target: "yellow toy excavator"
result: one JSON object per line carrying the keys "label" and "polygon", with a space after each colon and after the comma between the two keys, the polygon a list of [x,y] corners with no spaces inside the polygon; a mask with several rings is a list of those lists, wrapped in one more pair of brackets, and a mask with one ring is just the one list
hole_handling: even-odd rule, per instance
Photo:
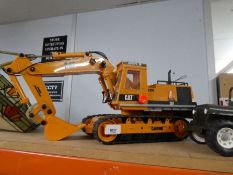
{"label": "yellow toy excavator", "polygon": [[[171,136],[177,140],[181,140],[187,137],[187,127],[188,123],[185,118],[192,118],[192,109],[197,105],[195,104],[191,88],[186,82],[171,81],[171,71],[168,72],[168,81],[159,81],[155,84],[147,85],[147,65],[138,63],[122,62],[118,63],[116,67],[112,65],[106,55],[101,52],[95,51],[88,52],[66,53],[53,53],[48,61],[44,62],[36,61],[37,56],[31,55],[20,54],[12,61],[2,66],[4,71],[8,74],[15,88],[20,95],[21,103],[25,104],[29,101],[24,92],[17,78],[18,74],[22,76],[35,98],[37,102],[29,111],[28,116],[34,120],[44,125],[44,133],[48,140],[59,140],[64,138],[81,129],[101,142],[105,144],[154,141],[160,135]],[[82,123],[75,125],[71,124],[60,119],[56,116],[56,110],[42,79],[43,76],[59,76],[85,74],[94,74],[98,74],[100,83],[103,90],[103,103],[108,103],[109,106],[115,110],[120,110],[122,114],[101,114],[89,116],[83,119]],[[39,115],[41,112],[43,116]]]}

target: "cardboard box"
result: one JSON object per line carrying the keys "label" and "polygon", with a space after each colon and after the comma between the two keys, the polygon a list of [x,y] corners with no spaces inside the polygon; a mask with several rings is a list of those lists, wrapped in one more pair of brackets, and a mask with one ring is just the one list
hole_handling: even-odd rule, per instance
{"label": "cardboard box", "polygon": [[10,82],[2,75],[0,75],[0,129],[7,130],[23,132],[27,132],[32,130],[36,128],[39,124],[33,121],[33,120],[26,116],[26,112],[28,108],[28,105],[22,104],[20,103],[19,96]]}
{"label": "cardboard box", "polygon": [[229,91],[232,86],[233,88],[233,74],[231,73],[224,73],[220,74],[217,78],[217,92],[219,105],[223,105],[224,106],[228,105]]}

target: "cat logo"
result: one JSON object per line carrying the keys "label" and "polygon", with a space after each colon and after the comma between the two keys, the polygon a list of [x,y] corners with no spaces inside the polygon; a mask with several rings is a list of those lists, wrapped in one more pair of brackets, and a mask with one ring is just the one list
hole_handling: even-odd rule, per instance
{"label": "cat logo", "polygon": [[138,95],[136,94],[120,94],[119,96],[119,100],[122,101],[137,101],[138,99]]}
{"label": "cat logo", "polygon": [[133,95],[131,95],[125,94],[125,101],[132,101],[133,99]]}

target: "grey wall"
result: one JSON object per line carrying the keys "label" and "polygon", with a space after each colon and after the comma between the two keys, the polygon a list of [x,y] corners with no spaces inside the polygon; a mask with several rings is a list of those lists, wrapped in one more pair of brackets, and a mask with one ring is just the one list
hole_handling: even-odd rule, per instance
{"label": "grey wall", "polygon": [[[206,33],[204,23],[203,4],[202,0],[189,1],[185,0],[173,0],[136,6],[86,13],[78,14],[77,23],[77,29],[76,50],[100,50],[106,53],[114,64],[122,60],[127,60],[132,61],[143,62],[148,65],[148,77],[149,83],[154,83],[159,79],[167,79],[167,70],[172,69],[175,73],[174,78],[178,78],[179,76],[184,74],[188,76],[187,80],[192,86],[198,103],[209,103],[209,87],[206,43]],[[107,106],[100,103],[101,99],[101,90],[96,77],[85,76],[81,77],[74,77],[71,107],[71,115],[80,114],[84,116],[88,114],[105,113],[113,112]]]}
{"label": "grey wall", "polygon": [[233,20],[232,5],[233,1],[231,0],[222,0],[220,1],[214,1],[211,3],[212,11],[213,30],[214,38],[215,55],[216,59],[216,72],[219,73],[226,66],[231,62],[233,61]]}
{"label": "grey wall", "polygon": [[[210,100],[209,69],[207,63],[208,50],[206,46],[212,42],[206,39],[206,35],[209,31],[204,25],[206,17],[203,12],[205,9],[203,5],[203,0],[194,0],[190,1],[184,0],[171,0],[166,1],[122,8],[71,15],[5,25],[0,26],[0,48],[6,50],[10,50],[31,53],[40,54],[42,47],[42,41],[44,37],[62,35],[68,35],[68,51],[73,51],[100,50],[106,53],[114,64],[122,60],[145,62],[148,66],[148,77],[149,83],[154,83],[159,79],[167,79],[167,72],[170,68],[175,72],[174,79],[184,74],[188,76],[187,81],[192,84],[196,98],[198,103],[208,103]],[[83,75],[64,78],[66,85],[64,91],[64,103],[55,103],[58,110],[57,115],[74,123],[81,121],[81,118],[89,114],[108,113],[117,112],[112,110],[105,104],[101,103],[102,98],[100,86],[96,75]],[[0,62],[4,61],[6,57],[0,56]]]}

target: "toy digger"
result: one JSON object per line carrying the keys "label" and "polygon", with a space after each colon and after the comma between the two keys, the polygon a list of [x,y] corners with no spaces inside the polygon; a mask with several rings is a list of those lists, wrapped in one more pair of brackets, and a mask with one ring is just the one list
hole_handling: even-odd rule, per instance
{"label": "toy digger", "polygon": [[[81,129],[87,134],[92,136],[99,141],[105,144],[144,142],[150,142],[156,140],[158,135],[171,136],[176,140],[181,140],[187,137],[188,134],[187,129],[188,123],[185,118],[192,118],[192,109],[197,105],[195,104],[191,88],[186,82],[171,81],[171,71],[168,75],[168,81],[159,81],[155,84],[147,85],[147,65],[145,64],[126,62],[122,61],[115,67],[112,65],[106,55],[101,52],[95,51],[87,51],[89,52],[65,53],[56,53],[46,56],[52,58],[45,62],[40,62],[39,56],[22,54],[15,54],[16,58],[12,61],[2,66],[3,70],[8,74],[16,90],[20,96],[21,103],[26,104],[29,102],[20,83],[17,78],[18,74],[22,76],[36,100],[37,103],[29,109],[28,116],[37,122],[41,123],[44,127],[44,134],[48,140],[60,140]],[[43,76],[58,76],[88,74],[94,74],[99,74],[99,81],[103,91],[103,103],[106,103],[115,110],[120,110],[121,114],[101,114],[89,116],[83,119],[82,123],[74,125],[60,119],[56,115],[56,110],[42,79]],[[39,115],[41,112],[43,116]]]}

